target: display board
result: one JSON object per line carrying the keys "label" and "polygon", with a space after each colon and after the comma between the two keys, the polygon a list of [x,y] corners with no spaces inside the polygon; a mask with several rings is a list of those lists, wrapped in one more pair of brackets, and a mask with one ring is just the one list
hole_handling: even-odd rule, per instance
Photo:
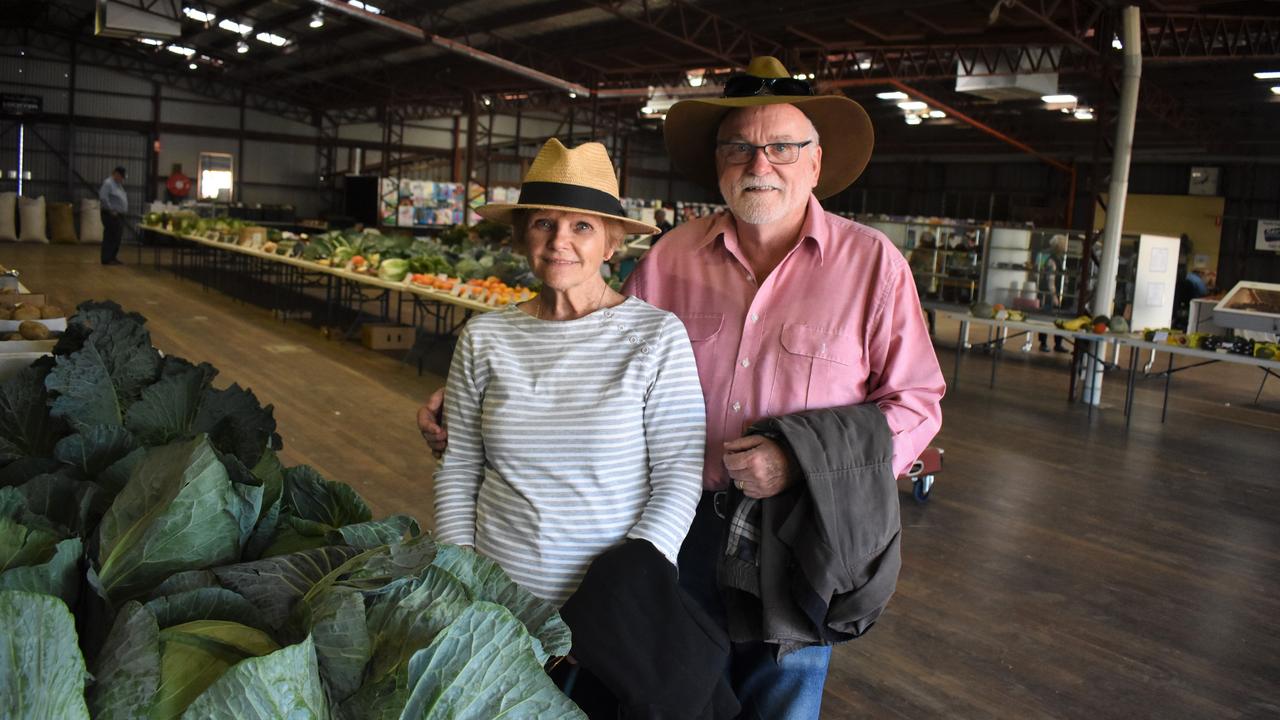
{"label": "display board", "polygon": [[1151,328],[1166,328],[1171,325],[1178,274],[1179,238],[1144,234],[1139,236],[1137,269],[1130,327],[1136,330]]}

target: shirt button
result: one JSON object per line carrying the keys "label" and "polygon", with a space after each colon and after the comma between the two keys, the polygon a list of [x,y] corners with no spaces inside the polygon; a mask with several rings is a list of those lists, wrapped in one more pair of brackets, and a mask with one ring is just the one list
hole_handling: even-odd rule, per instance
{"label": "shirt button", "polygon": [[756,313],[752,313],[750,317],[752,322],[754,323],[758,323],[759,321],[759,315]]}
{"label": "shirt button", "polygon": [[628,339],[631,344],[636,344],[639,342],[639,338],[637,336],[633,335],[628,338]]}
{"label": "shirt button", "polygon": [[742,367],[746,368],[750,366],[750,360],[746,358],[744,358],[741,362]]}
{"label": "shirt button", "polygon": [[732,407],[732,410],[736,413],[740,411],[741,409],[741,403],[739,402],[735,402]]}

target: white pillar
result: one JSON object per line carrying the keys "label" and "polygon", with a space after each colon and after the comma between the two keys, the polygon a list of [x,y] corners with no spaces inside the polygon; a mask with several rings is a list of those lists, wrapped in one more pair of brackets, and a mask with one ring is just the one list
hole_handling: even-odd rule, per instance
{"label": "white pillar", "polygon": [[[1125,208],[1142,64],[1141,32],[1139,7],[1129,6],[1122,11],[1124,65],[1108,200],[1100,262],[1092,310],[1095,315],[1111,315],[1113,311],[1114,295]],[[1096,405],[1100,403],[1104,365],[1098,362],[1086,401]],[[1096,356],[1104,350],[1100,343],[1093,350]],[[1085,247],[1085,262],[1090,248]],[[1086,367],[1096,367],[1092,362]]]}

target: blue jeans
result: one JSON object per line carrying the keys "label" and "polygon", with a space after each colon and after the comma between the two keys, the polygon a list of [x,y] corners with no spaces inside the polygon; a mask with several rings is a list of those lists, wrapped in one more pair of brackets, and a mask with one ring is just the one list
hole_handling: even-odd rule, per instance
{"label": "blue jeans", "polygon": [[[742,718],[769,720],[815,720],[819,718],[822,696],[831,653],[831,646],[813,646],[791,653],[776,662],[773,646],[759,642],[733,643],[729,666],[725,670],[743,708]],[[716,579],[716,566],[721,542],[727,523],[715,510],[714,493],[704,493],[688,535],[679,554],[679,583],[722,627],[727,627],[726,614]]]}

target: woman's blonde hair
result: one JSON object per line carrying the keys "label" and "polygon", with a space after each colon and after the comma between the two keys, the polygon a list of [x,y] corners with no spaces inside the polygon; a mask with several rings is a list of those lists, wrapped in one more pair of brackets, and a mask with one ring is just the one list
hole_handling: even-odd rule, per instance
{"label": "woman's blonde hair", "polygon": [[[511,215],[512,227],[512,247],[527,254],[528,248],[525,236],[530,218],[537,210],[523,208],[514,210]],[[602,216],[595,216],[602,222],[606,237],[606,253],[614,253],[622,248],[626,235],[625,227],[620,221]]]}

